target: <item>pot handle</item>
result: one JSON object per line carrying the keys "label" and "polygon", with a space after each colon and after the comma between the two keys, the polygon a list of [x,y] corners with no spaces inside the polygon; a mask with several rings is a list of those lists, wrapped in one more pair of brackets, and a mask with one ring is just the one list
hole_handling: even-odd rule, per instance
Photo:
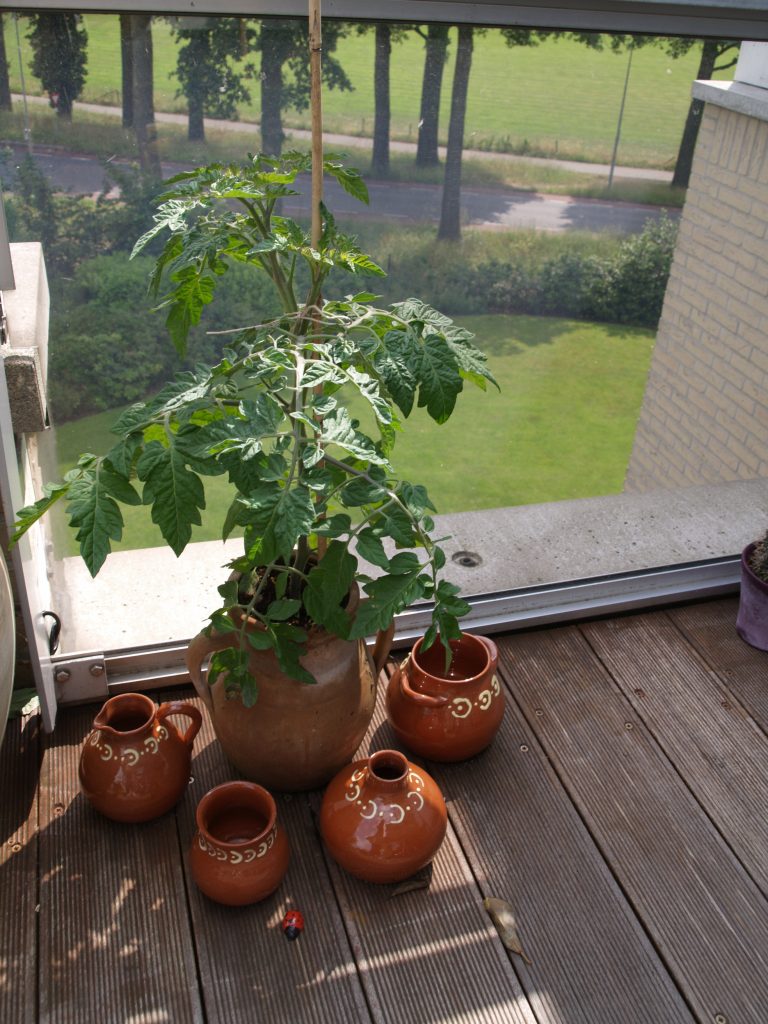
{"label": "pot handle", "polygon": [[161,720],[171,715],[181,715],[190,718],[191,722],[183,736],[181,738],[184,743],[191,746],[194,739],[202,725],[202,717],[200,711],[193,705],[186,702],[182,702],[174,701],[161,704],[156,713],[157,720]]}
{"label": "pot handle", "polygon": [[406,658],[404,662],[397,668],[395,675],[400,677],[398,680],[401,694],[408,700],[421,706],[432,708],[441,707],[448,703],[448,698],[443,695],[431,695],[414,690],[409,683],[406,669],[410,658]]}
{"label": "pot handle", "polygon": [[199,633],[189,644],[185,657],[186,665],[196,692],[207,708],[209,712],[213,713],[213,701],[209,687],[202,677],[202,664],[208,655],[217,651],[233,646],[233,638],[235,634],[223,633],[213,633],[209,636],[204,633]]}
{"label": "pot handle", "polygon": [[395,627],[393,620],[386,630],[379,630],[371,653],[374,664],[377,678],[382,671],[388,659],[394,637]]}

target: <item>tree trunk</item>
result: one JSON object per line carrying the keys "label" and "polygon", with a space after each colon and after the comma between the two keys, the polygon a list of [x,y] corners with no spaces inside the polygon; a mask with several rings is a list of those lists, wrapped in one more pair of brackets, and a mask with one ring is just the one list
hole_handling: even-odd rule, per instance
{"label": "tree trunk", "polygon": [[[703,113],[704,104],[701,100],[695,99],[690,103],[682,137],[679,148],[671,185],[687,189],[690,177],[694,152]],[[705,40],[703,44],[701,58],[696,78],[706,80],[711,79],[719,51],[720,43],[716,40]]]}
{"label": "tree trunk", "polygon": [[[205,137],[204,112],[204,87],[196,87],[194,83],[190,82],[187,93],[188,111],[188,141],[204,141]],[[203,31],[199,31],[192,34],[189,44],[200,67],[204,68],[210,57],[209,33]]]}
{"label": "tree trunk", "polygon": [[4,36],[4,20],[2,14],[0,14],[0,110],[7,111],[11,111],[12,107],[11,94]]}
{"label": "tree trunk", "polygon": [[265,154],[277,157],[281,155],[284,138],[281,115],[283,84],[282,68],[290,49],[290,31],[278,26],[272,26],[265,20],[261,30],[261,127],[262,149]]}
{"label": "tree trunk", "polygon": [[134,79],[131,16],[126,14],[119,15],[120,34],[122,103],[122,124],[124,128],[132,128],[134,119],[133,112],[133,97]]}
{"label": "tree trunk", "polygon": [[446,61],[448,41],[448,27],[443,25],[429,25],[425,51],[425,55],[416,159],[416,166],[435,166],[439,163],[438,150],[438,134],[440,102],[443,73]]}
{"label": "tree trunk", "polygon": [[141,170],[156,177],[161,177],[162,173],[157,142],[157,131],[154,117],[153,96],[153,57],[151,27],[152,15],[140,14],[131,16],[132,53],[133,57],[133,104],[134,126]]}
{"label": "tree trunk", "polygon": [[374,176],[382,178],[389,176],[390,154],[390,69],[391,47],[391,29],[388,23],[377,23],[375,27],[375,51],[374,84],[375,110],[371,172]]}
{"label": "tree trunk", "polygon": [[460,217],[461,175],[466,107],[473,46],[473,26],[463,25],[458,28],[458,42],[453,84],[440,222],[437,238],[445,240],[459,240],[461,232]]}

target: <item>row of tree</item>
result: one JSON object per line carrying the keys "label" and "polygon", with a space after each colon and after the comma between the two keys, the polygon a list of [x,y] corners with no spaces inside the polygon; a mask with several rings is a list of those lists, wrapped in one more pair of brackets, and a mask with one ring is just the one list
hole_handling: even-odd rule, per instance
{"label": "row of tree", "polygon": [[[254,64],[244,59],[250,53],[260,53],[259,75],[262,151],[279,156],[284,142],[283,113],[286,108],[306,109],[309,102],[308,28],[305,20],[259,20],[229,17],[178,17],[169,19],[178,42],[177,73],[180,94],[187,99],[189,139],[204,140],[204,116],[230,118],[236,116],[237,105],[250,100],[250,87],[257,75]],[[387,22],[359,25],[328,21],[323,31],[323,77],[327,88],[345,90],[353,87],[335,54],[340,39],[354,31],[375,33],[372,175],[387,177],[390,157],[390,67],[392,47],[414,31],[423,38],[425,54],[416,160],[419,167],[438,165],[439,113],[444,69],[448,59],[450,25],[394,25]],[[33,50],[32,72],[41,82],[61,118],[71,118],[73,103],[82,92],[86,71],[87,34],[79,14],[49,11],[30,15],[27,35]],[[142,170],[160,175],[152,91],[152,14],[120,14],[123,125],[134,130]],[[458,26],[439,238],[456,239],[460,232],[460,195],[465,117],[475,35],[483,30],[466,25]],[[700,40],[584,33],[558,33],[525,29],[502,29],[508,47],[534,46],[556,34],[597,50],[609,45],[614,51],[651,45],[662,46],[672,59],[688,53]],[[689,109],[676,163],[673,185],[686,187],[701,114],[701,103],[694,100]],[[707,78],[736,62],[738,44],[728,40],[704,40],[697,78]],[[0,108],[10,105],[7,61],[0,47]]]}

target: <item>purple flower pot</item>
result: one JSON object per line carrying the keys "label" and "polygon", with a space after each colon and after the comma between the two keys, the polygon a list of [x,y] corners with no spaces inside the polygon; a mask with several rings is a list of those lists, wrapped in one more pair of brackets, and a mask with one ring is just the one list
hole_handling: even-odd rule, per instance
{"label": "purple flower pot", "polygon": [[768,651],[768,583],[757,577],[750,567],[749,560],[757,544],[752,543],[743,550],[741,560],[741,579],[740,600],[736,625],[738,634],[750,645],[761,650]]}

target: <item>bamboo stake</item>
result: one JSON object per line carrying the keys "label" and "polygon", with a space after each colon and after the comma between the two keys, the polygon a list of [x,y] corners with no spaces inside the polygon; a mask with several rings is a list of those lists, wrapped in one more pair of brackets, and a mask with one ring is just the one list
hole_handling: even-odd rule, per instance
{"label": "bamboo stake", "polygon": [[[313,249],[319,249],[322,229],[320,204],[323,198],[323,152],[322,129],[322,80],[321,73],[322,49],[321,0],[308,0],[310,65],[311,146],[312,160],[311,242]],[[327,540],[323,537],[318,537],[318,560],[323,558],[327,549]]]}
{"label": "bamboo stake", "polygon": [[311,242],[314,249],[319,247],[321,232],[321,221],[320,204],[323,198],[323,159],[322,126],[321,69],[322,43],[321,16],[321,0],[309,0],[309,29],[311,108],[312,160],[312,205]]}

